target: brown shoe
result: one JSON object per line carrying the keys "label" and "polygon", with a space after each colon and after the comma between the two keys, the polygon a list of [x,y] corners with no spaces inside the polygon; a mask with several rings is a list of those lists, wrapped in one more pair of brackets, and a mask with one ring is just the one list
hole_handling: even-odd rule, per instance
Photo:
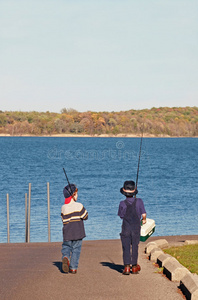
{"label": "brown shoe", "polygon": [[138,265],[133,265],[132,268],[132,273],[134,274],[138,274],[138,273],[141,269],[140,265],[136,264]]}
{"label": "brown shoe", "polygon": [[129,275],[130,273],[130,265],[125,265],[125,266],[124,270],[122,274],[125,275]]}
{"label": "brown shoe", "polygon": [[68,273],[69,271],[69,261],[67,257],[63,257],[62,264],[62,270],[64,273]]}
{"label": "brown shoe", "polygon": [[75,269],[69,269],[69,273],[76,274],[77,272],[77,270]]}

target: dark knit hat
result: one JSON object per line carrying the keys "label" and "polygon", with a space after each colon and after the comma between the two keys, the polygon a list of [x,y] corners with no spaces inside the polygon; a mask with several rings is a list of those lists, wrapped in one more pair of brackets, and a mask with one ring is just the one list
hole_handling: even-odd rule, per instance
{"label": "dark knit hat", "polygon": [[67,198],[71,197],[77,189],[77,188],[75,184],[71,184],[66,186],[65,186],[63,190],[64,197]]}
{"label": "dark knit hat", "polygon": [[121,193],[127,197],[132,197],[138,193],[138,190],[136,189],[135,182],[133,181],[126,181],[125,180],[124,185],[120,190]]}

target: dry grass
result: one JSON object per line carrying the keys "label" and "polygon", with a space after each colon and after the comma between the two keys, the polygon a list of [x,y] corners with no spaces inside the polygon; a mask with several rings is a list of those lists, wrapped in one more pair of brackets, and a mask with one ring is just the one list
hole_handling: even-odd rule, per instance
{"label": "dry grass", "polygon": [[183,266],[187,268],[190,272],[198,274],[198,244],[194,244],[196,245],[187,245],[179,247],[174,247],[166,249],[164,249],[164,252],[169,254],[177,259]]}

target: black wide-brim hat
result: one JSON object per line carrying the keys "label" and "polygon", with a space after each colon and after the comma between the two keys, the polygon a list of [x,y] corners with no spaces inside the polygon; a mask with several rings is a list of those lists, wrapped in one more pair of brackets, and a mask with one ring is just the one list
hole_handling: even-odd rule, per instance
{"label": "black wide-brim hat", "polygon": [[127,197],[132,197],[138,193],[138,190],[136,189],[135,182],[133,181],[125,181],[123,186],[120,190],[121,193]]}

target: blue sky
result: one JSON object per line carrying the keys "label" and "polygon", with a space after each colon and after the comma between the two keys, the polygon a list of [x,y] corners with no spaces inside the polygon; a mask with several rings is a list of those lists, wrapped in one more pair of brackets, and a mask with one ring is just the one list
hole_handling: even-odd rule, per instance
{"label": "blue sky", "polygon": [[97,0],[72,0],[0,0],[0,110],[47,111],[59,112],[63,108],[73,108],[79,111],[115,111],[166,106],[198,106],[198,0],[192,0]]}

